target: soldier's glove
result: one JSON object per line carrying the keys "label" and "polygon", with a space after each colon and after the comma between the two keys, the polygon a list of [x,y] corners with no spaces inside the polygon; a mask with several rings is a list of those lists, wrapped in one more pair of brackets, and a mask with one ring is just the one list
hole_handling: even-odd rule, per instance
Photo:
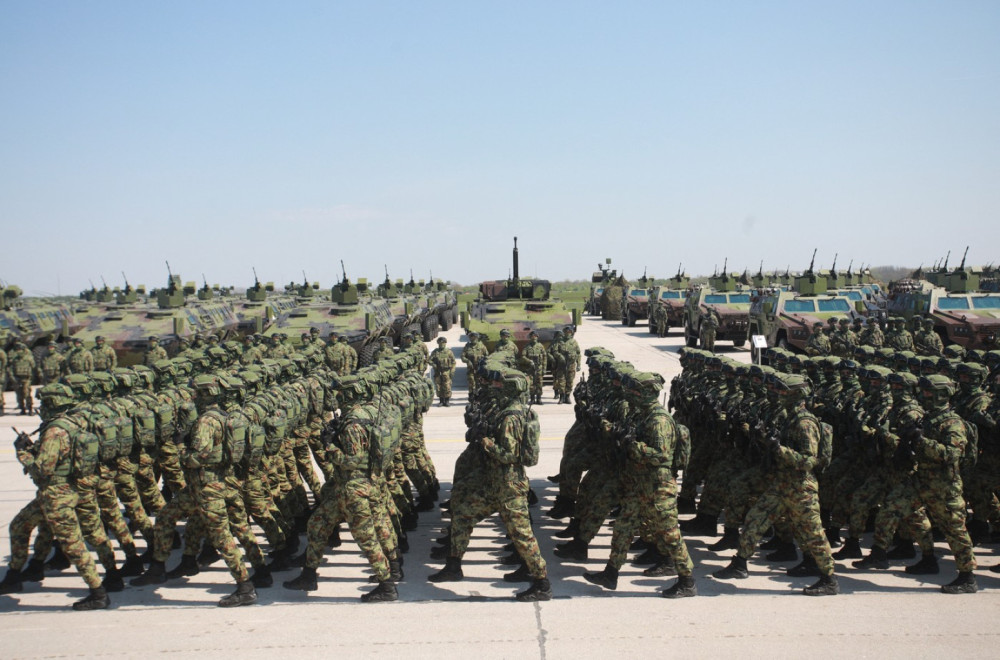
{"label": "soldier's glove", "polygon": [[484,436],[480,441],[481,446],[486,450],[492,450],[495,446],[495,442],[492,438],[488,436]]}
{"label": "soldier's glove", "polygon": [[28,434],[22,432],[17,435],[14,441],[14,446],[16,451],[25,451],[29,450],[32,445],[32,442]]}
{"label": "soldier's glove", "polygon": [[638,444],[634,442],[629,443],[626,449],[626,454],[628,458],[634,462],[640,462],[643,456],[642,452]]}
{"label": "soldier's glove", "polygon": [[874,428],[870,427],[867,425],[862,425],[861,429],[862,433],[866,438],[870,438],[875,436],[877,432]]}

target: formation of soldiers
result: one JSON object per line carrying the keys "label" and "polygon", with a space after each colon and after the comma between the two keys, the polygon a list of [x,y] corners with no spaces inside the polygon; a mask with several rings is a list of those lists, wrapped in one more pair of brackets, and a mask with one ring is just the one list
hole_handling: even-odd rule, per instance
{"label": "formation of soldiers", "polygon": [[[238,587],[218,603],[220,607],[255,603],[256,589],[273,585],[272,571],[302,565],[302,574],[284,586],[308,591],[316,589],[316,573],[326,547],[339,545],[338,526],[344,521],[371,563],[378,586],[361,598],[364,602],[396,600],[395,582],[402,577],[402,553],[409,549],[405,531],[415,529],[418,511],[432,509],[439,487],[423,438],[423,415],[433,400],[433,384],[423,375],[427,365],[426,349],[411,335],[404,337],[398,354],[389,347],[372,365],[359,369],[355,350],[333,332],[325,344],[315,332],[303,334],[300,347],[292,347],[282,335],[249,338],[243,343],[210,339],[182,347],[177,357],[167,360],[151,341],[149,366],[117,367],[107,363],[86,373],[71,373],[37,390],[42,425],[33,433],[20,433],[15,443],[18,458],[37,487],[37,496],[11,522],[11,559],[0,593],[18,593],[26,582],[44,580],[45,571],[76,567],[91,593],[73,606],[79,611],[109,607],[108,593],[124,589],[127,576],[135,586],[156,585],[193,574],[222,557]],[[164,563],[180,540],[174,527],[185,519],[181,563],[168,571]],[[262,529],[271,553],[265,557],[250,526],[251,518]],[[117,567],[112,537],[125,555],[125,564]],[[309,538],[306,551],[296,556],[302,531]],[[140,556],[133,530],[145,540],[146,551]],[[93,548],[104,571],[103,580],[86,544]],[[33,553],[29,560],[30,538],[36,529]],[[317,501],[310,508],[306,485]],[[314,473],[314,460],[324,480]]]}
{"label": "formation of soldiers", "polygon": [[[941,589],[948,594],[976,592],[974,542],[988,540],[991,523],[1000,520],[1000,506],[994,493],[1000,488],[1000,444],[998,436],[1000,351],[965,353],[954,345],[943,351],[955,357],[917,356],[913,351],[857,345],[849,356],[821,355],[803,356],[778,349],[767,349],[768,366],[746,365],[699,350],[682,350],[683,373],[671,384],[670,405],[692,431],[693,452],[679,497],[680,510],[698,515],[680,525],[686,534],[717,536],[719,517],[724,513],[723,537],[709,549],[716,551],[737,550],[730,565],[714,574],[719,579],[747,578],[747,563],[767,529],[773,528],[774,536],[766,545],[768,561],[797,560],[796,542],[803,550],[804,560],[786,572],[792,576],[819,575],[820,581],[805,593],[832,594],[839,590],[834,573],[835,560],[855,559],[853,566],[860,569],[886,569],[891,560],[915,558],[914,541],[923,555],[905,571],[913,576],[939,573],[931,526],[944,537],[955,557],[959,575]],[[870,554],[864,556],[859,539],[873,515],[875,534]],[[841,532],[846,527],[847,537],[839,551]],[[697,487],[703,487],[696,505]]]}

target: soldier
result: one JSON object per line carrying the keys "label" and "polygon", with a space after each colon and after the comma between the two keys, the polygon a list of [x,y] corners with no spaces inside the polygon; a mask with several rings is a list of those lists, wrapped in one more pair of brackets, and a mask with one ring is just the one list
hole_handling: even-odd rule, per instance
{"label": "soldier", "polygon": [[854,349],[857,345],[857,338],[849,326],[850,322],[846,317],[839,319],[839,327],[830,338],[831,348],[831,353],[836,356],[848,358],[853,356]]}
{"label": "soldier", "polygon": [[452,379],[456,363],[453,353],[446,347],[447,339],[440,336],[437,340],[438,348],[431,353],[429,361],[434,370],[434,379],[441,406],[446,407],[450,405]]}
{"label": "soldier", "polygon": [[564,340],[564,336],[562,330],[556,329],[554,333],[553,339],[548,348],[548,358],[547,362],[550,366],[553,376],[553,381],[554,397],[558,402],[562,401],[564,392],[565,370],[565,362],[566,358],[561,349],[561,345]]}
{"label": "soldier", "polygon": [[830,354],[831,350],[830,338],[823,332],[823,323],[817,320],[813,325],[813,332],[806,344],[805,351],[810,356],[825,356]]}
{"label": "soldier", "polygon": [[562,389],[563,395],[561,403],[570,404],[570,396],[575,385],[577,371],[581,360],[581,351],[579,346],[574,337],[575,330],[574,326],[568,325],[563,328],[563,341],[561,342],[559,350],[564,357]]}
{"label": "soldier", "polygon": [[359,359],[357,351],[350,345],[346,336],[340,336],[338,339],[338,343],[342,346],[346,357],[348,373],[353,373],[358,369]]}
{"label": "soldier", "polygon": [[811,389],[807,380],[802,376],[784,375],[772,378],[770,387],[777,397],[781,407],[789,412],[784,425],[768,438],[768,448],[774,457],[775,470],[771,483],[747,514],[739,541],[740,547],[729,566],[712,574],[718,579],[743,579],[748,577],[747,560],[752,556],[763,533],[781,516],[785,516],[806,552],[812,555],[822,576],[818,582],[804,589],[806,595],[836,595],[839,590],[829,543],[823,532],[819,508],[818,485],[813,470],[817,463],[821,430],[819,420],[805,408]]}
{"label": "soldier", "polygon": [[62,376],[66,374],[66,366],[64,357],[57,351],[57,345],[54,341],[50,341],[38,367],[38,376],[40,384],[45,385],[57,382]]}
{"label": "soldier", "polygon": [[67,369],[68,373],[83,374],[88,374],[94,371],[95,368],[92,353],[84,348],[82,340],[78,337],[73,339],[73,347],[66,356]]}
{"label": "soldier", "polygon": [[159,340],[154,336],[149,336],[147,348],[144,357],[143,365],[150,367],[158,360],[167,359],[168,357],[166,350],[159,344]]}
{"label": "soldier", "polygon": [[0,333],[0,415],[5,414],[5,394],[8,378],[8,361],[7,354],[3,347],[6,345],[6,333]]}
{"label": "soldier", "polygon": [[537,443],[537,436],[532,437],[528,412],[523,400],[527,396],[528,381],[520,372],[491,369],[488,374],[490,385],[498,394],[498,412],[484,424],[489,434],[477,439],[484,458],[485,478],[481,488],[491,495],[486,497],[489,503],[476,513],[460,515],[458,510],[454,512],[447,563],[444,569],[428,577],[433,582],[463,580],[461,561],[467,548],[473,527],[481,519],[498,510],[517,551],[524,563],[516,572],[504,575],[504,580],[510,582],[532,581],[531,588],[516,595],[517,600],[524,602],[546,601],[551,599],[552,593],[545,563],[531,528],[527,500],[529,485],[522,459],[524,448],[523,443]]}
{"label": "soldier", "polygon": [[104,337],[99,335],[95,339],[95,346],[91,351],[93,363],[93,367],[95,371],[105,371],[110,373],[117,365],[117,356],[114,350],[106,344]]}
{"label": "soldier", "polygon": [[914,337],[914,342],[915,350],[919,355],[942,356],[944,347],[941,338],[934,329],[934,323],[932,318],[927,318],[922,321],[922,329],[917,332]]}
{"label": "soldier", "polygon": [[8,358],[8,368],[10,377],[14,382],[17,401],[21,414],[33,414],[33,402],[31,392],[32,377],[34,373],[36,364],[33,354],[22,341],[18,340]]}
{"label": "soldier", "polygon": [[529,402],[542,405],[543,378],[546,371],[547,357],[547,352],[545,348],[538,340],[537,332],[533,330],[529,332],[529,343],[522,349],[520,360],[529,370],[530,384]]}
{"label": "soldier", "polygon": [[[72,605],[74,610],[106,609],[110,602],[91,555],[86,547],[76,511],[79,498],[76,488],[77,479],[91,474],[96,467],[96,451],[87,451],[83,448],[88,445],[96,449],[96,438],[89,442],[83,438],[86,421],[73,414],[74,394],[68,386],[56,383],[41,388],[40,394],[43,422],[38,449],[34,451],[26,435],[19,436],[16,447],[18,459],[38,486],[41,508],[55,539],[90,588],[90,595]],[[79,460],[85,454],[89,460]]]}
{"label": "soldier", "polygon": [[506,352],[516,356],[518,352],[516,344],[511,338],[511,334],[508,328],[503,328],[500,332],[500,338],[494,349],[494,353],[501,353]]}
{"label": "soldier", "polygon": [[258,601],[255,588],[244,565],[242,555],[231,533],[226,506],[226,487],[223,481],[227,470],[224,443],[226,416],[220,408],[222,389],[218,376],[202,375],[194,379],[196,401],[200,414],[191,433],[191,445],[183,451],[181,459],[190,476],[190,484],[209,542],[223,557],[238,587],[232,594],[219,599],[219,607],[227,607],[249,605]]}
{"label": "soldier", "polygon": [[865,320],[865,326],[858,336],[858,342],[862,345],[870,346],[876,349],[882,348],[884,344],[884,337],[878,319],[874,317],[867,317]]}
{"label": "soldier", "polygon": [[248,336],[244,338],[244,349],[239,359],[239,363],[244,366],[247,366],[259,363],[264,358],[259,348],[255,345],[253,336],[248,335]]}
{"label": "soldier", "polygon": [[391,358],[394,354],[391,337],[382,336],[376,345],[372,357],[371,363],[376,364],[384,359]]}
{"label": "soldier", "polygon": [[901,516],[924,505],[929,516],[944,535],[955,557],[959,577],[940,588],[946,594],[976,593],[977,585],[973,572],[977,566],[972,543],[965,526],[966,504],[962,494],[960,463],[967,444],[966,428],[961,418],[951,410],[950,401],[955,392],[954,382],[945,376],[936,374],[920,378],[918,385],[920,399],[925,412],[922,425],[907,432],[901,440],[914,457],[917,465],[913,477],[890,493],[876,520],[876,534],[870,554],[853,565],[858,568],[887,568],[886,544]]}
{"label": "soldier", "polygon": [[602,573],[585,573],[584,578],[591,582],[612,590],[616,589],[619,570],[626,560],[629,546],[640,526],[653,535],[657,546],[665,548],[679,576],[676,584],[662,592],[663,597],[675,598],[696,596],[697,592],[692,575],[694,566],[680,532],[677,515],[677,486],[672,472],[674,452],[678,431],[676,424],[658,401],[664,380],[659,374],[639,372],[626,377],[624,385],[637,405],[630,415],[636,433],[628,439],[625,451],[626,457],[622,472],[623,493],[622,510],[615,524],[611,544],[611,557]]}
{"label": "soldier", "polygon": [[466,367],[468,386],[468,390],[471,395],[476,389],[476,373],[480,360],[486,357],[489,353],[485,346],[480,340],[479,334],[473,330],[468,333],[468,341],[463,349],[462,356],[462,360]]}
{"label": "soldier", "polygon": [[885,336],[884,345],[897,351],[914,351],[913,336],[904,328],[904,318],[896,317],[890,320],[890,327]]}
{"label": "soldier", "polygon": [[666,305],[660,302],[654,302],[653,307],[653,323],[655,324],[657,335],[660,339],[666,337],[668,330],[668,315]]}
{"label": "soldier", "polygon": [[714,352],[714,345],[719,324],[718,319],[714,310],[707,310],[702,316],[699,328],[700,338],[700,345],[703,350]]}

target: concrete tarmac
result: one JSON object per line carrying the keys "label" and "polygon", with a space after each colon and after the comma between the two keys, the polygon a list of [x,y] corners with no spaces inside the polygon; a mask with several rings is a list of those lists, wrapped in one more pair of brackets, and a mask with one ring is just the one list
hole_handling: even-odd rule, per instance
{"label": "concrete tarmac", "polygon": [[[463,564],[465,581],[433,584],[426,578],[443,564],[429,559],[429,550],[446,523],[437,511],[421,514],[418,531],[412,532],[397,604],[361,604],[357,597],[370,589],[367,565],[344,526],[342,547],[329,551],[319,573],[319,589],[309,594],[285,590],[280,583],[296,576],[298,569],[275,574],[275,586],[259,590],[258,605],[230,610],[215,607],[217,599],[233,590],[233,582],[221,561],[192,578],[111,594],[111,610],[83,613],[72,612],[71,602],[86,595],[85,585],[73,569],[47,575],[43,583],[27,583],[23,593],[0,597],[0,658],[93,657],[189,657],[224,654],[243,658],[310,657],[503,658],[656,657],[669,654],[681,657],[996,657],[999,640],[995,618],[1000,609],[1000,576],[986,569],[998,563],[998,545],[977,546],[979,594],[948,596],[938,590],[955,576],[955,565],[945,544],[938,544],[941,575],[916,578],[904,575],[902,562],[887,571],[863,572],[838,561],[841,596],[812,598],[800,594],[815,578],[787,578],[783,572],[793,564],[768,564],[758,554],[750,563],[750,579],[724,582],[712,579],[711,572],[727,564],[733,553],[716,554],[706,549],[716,538],[686,537],[695,564],[698,598],[665,600],[658,593],[677,578],[644,578],[641,567],[624,565],[617,591],[608,592],[583,580],[583,571],[599,571],[607,560],[611,527],[605,526],[590,548],[589,562],[566,562],[553,556],[554,534],[567,524],[545,516],[558,490],[546,477],[557,473],[563,438],[574,418],[572,406],[555,404],[549,387],[540,412],[542,428],[541,460],[528,472],[541,503],[532,509],[536,534],[549,567],[555,600],[536,604],[515,602],[512,595],[527,586],[505,583],[501,575],[514,569],[497,564],[505,538],[496,516],[479,524]],[[644,324],[629,328],[587,316],[576,337],[582,348],[602,345],[640,369],[659,371],[668,381],[679,372],[677,353],[684,341],[676,330],[663,340],[649,334]],[[11,426],[33,431],[39,420],[13,414],[13,392],[6,393],[8,415],[0,418],[0,550],[9,561],[8,521],[34,496],[34,487],[15,459]],[[434,406],[425,418],[425,433],[446,499],[456,457],[464,447],[465,373],[459,361],[452,407]],[[718,351],[749,363],[750,353],[720,341]],[[460,327],[444,333],[457,356],[465,339]],[[168,568],[178,561],[179,551],[173,552]]]}

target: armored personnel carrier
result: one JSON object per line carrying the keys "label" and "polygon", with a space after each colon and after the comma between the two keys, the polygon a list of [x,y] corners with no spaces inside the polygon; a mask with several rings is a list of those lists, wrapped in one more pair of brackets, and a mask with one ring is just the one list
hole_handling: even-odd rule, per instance
{"label": "armored personnel carrier", "polygon": [[98,334],[104,336],[108,344],[116,351],[120,365],[125,366],[142,363],[150,336],[155,336],[170,355],[175,355],[179,338],[190,339],[197,335],[205,336],[213,334],[225,340],[237,333],[239,321],[230,303],[223,300],[198,300],[194,282],[181,283],[180,276],[170,273],[168,268],[168,281],[166,287],[150,292],[150,302],[144,302],[138,298],[138,293],[129,287],[119,292],[113,303],[96,303],[99,309],[91,310],[85,327],[76,334],[89,348]]}
{"label": "armored personnel carrier", "polygon": [[655,278],[647,277],[645,270],[643,276],[639,278],[630,286],[623,291],[621,320],[623,325],[634,327],[639,320],[645,320],[649,318],[649,287]]}
{"label": "armored personnel carrier", "polygon": [[17,340],[23,341],[29,348],[44,346],[50,341],[64,341],[79,329],[79,324],[73,315],[71,307],[65,303],[39,298],[25,298],[19,286],[0,283],[0,335],[6,343],[11,344]]}
{"label": "armored personnel carrier", "polygon": [[309,284],[307,280],[296,289],[295,306],[280,313],[264,334],[286,333],[291,345],[300,345],[301,335],[316,327],[325,341],[331,331],[338,331],[359,354],[359,361],[362,366],[370,364],[376,340],[391,333],[394,317],[389,304],[385,299],[373,296],[369,289],[367,279],[360,277],[355,285],[349,280],[342,265],[343,279],[333,286],[328,298],[319,294],[319,283]]}
{"label": "armored personnel carrier", "polygon": [[594,315],[602,315],[602,295],[605,289],[617,276],[617,271],[610,268],[611,262],[611,258],[606,258],[603,265],[598,263],[598,270],[592,273],[590,293],[584,309],[587,314]]}
{"label": "armored personnel carrier", "polygon": [[685,320],[685,302],[689,294],[690,284],[690,279],[679,266],[677,274],[669,279],[667,284],[655,286],[649,290],[649,334],[656,334],[656,325],[654,321],[657,309],[662,308],[666,313],[667,327],[683,327]]}
{"label": "armored personnel carrier", "polygon": [[941,337],[944,344],[958,344],[969,350],[975,349],[992,350],[1000,348],[1000,293],[981,290],[980,283],[982,268],[965,268],[965,256],[961,265],[946,274],[938,273],[935,279],[936,284],[928,282],[916,282],[908,288],[896,287],[890,294],[887,310],[890,316],[900,316],[910,320],[914,315],[933,318],[935,330]]}
{"label": "armored personnel carrier", "polygon": [[758,290],[754,295],[749,314],[749,335],[764,335],[769,347],[778,347],[803,351],[812,332],[812,326],[817,321],[825,323],[831,317],[852,317],[863,314],[864,305],[860,300],[854,301],[835,290],[829,291],[827,277],[831,271],[814,271],[812,262],[809,269],[801,275],[794,278],[793,290],[781,288],[766,288]]}
{"label": "armored personnel carrier", "polygon": [[467,308],[462,314],[462,326],[464,330],[478,332],[488,349],[492,351],[500,337],[500,330],[505,329],[510,331],[511,337],[520,349],[529,342],[528,332],[535,331],[538,335],[539,341],[546,345],[551,342],[557,329],[561,330],[566,325],[578,325],[581,321],[581,306],[571,306],[560,300],[550,298],[551,284],[548,280],[519,278],[517,241],[514,237],[512,277],[506,280],[485,281],[481,283],[478,298],[467,304]]}
{"label": "armored personnel carrier", "polygon": [[737,283],[738,274],[726,272],[727,260],[721,273],[715,273],[709,280],[708,285],[693,288],[685,302],[685,317],[684,328],[686,345],[690,347],[698,346],[703,318],[710,313],[717,316],[718,326],[716,333],[716,341],[731,341],[735,347],[742,347],[746,342],[748,337],[750,298],[750,290]]}
{"label": "armored personnel carrier", "polygon": [[273,282],[261,283],[254,268],[254,285],[246,289],[244,298],[231,298],[230,302],[238,320],[237,332],[242,336],[261,333],[267,330],[279,315],[295,307],[295,297],[282,293],[277,293]]}

